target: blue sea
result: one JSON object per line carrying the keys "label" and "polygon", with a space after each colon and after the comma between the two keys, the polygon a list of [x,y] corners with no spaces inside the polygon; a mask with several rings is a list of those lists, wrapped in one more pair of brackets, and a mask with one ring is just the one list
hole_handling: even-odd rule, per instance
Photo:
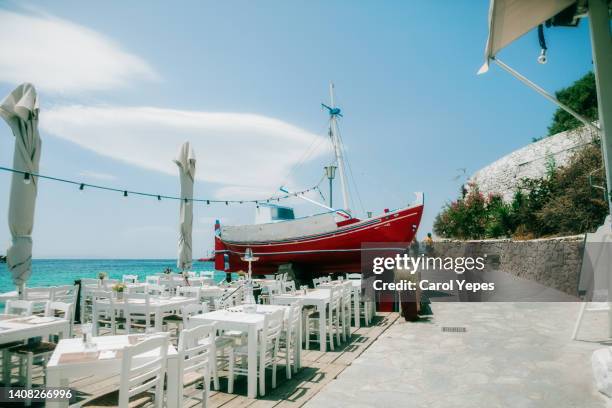
{"label": "blue sea", "polygon": [[[161,260],[157,259],[143,260],[79,259],[33,259],[32,273],[26,286],[34,287],[62,285],[73,284],[76,279],[87,278],[97,278],[99,272],[106,272],[109,278],[121,280],[123,274],[138,274],[140,282],[145,280],[145,276],[163,272],[167,268],[177,271],[175,259]],[[15,288],[8,270],[6,263],[0,263],[0,293],[15,290]],[[197,272],[214,270],[214,264],[210,262],[194,262],[192,270]],[[225,272],[215,272],[215,279],[218,283],[225,278]]]}

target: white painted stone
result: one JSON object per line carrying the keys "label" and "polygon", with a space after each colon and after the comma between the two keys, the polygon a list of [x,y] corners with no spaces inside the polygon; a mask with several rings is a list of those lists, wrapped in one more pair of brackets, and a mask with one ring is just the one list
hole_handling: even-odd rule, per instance
{"label": "white painted stone", "polygon": [[469,182],[475,183],[483,194],[487,195],[491,193],[502,194],[504,201],[510,201],[515,193],[518,184],[522,178],[538,178],[546,175],[547,163],[552,159],[557,167],[567,164],[573,153],[581,147],[593,142],[595,136],[589,129],[581,128],[570,131],[562,132],[525,146],[501,158],[487,166],[477,171],[470,177]]}

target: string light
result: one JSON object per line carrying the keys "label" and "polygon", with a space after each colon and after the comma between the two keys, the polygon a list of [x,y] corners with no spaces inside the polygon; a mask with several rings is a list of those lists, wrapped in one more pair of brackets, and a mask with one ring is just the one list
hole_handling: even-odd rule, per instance
{"label": "string light", "polygon": [[38,177],[43,179],[76,185],[79,191],[84,191],[86,186],[90,189],[96,189],[115,192],[122,193],[123,197],[128,197],[129,194],[155,198],[160,201],[164,198],[172,200],[184,200],[188,205],[192,202],[206,202],[206,205],[213,203],[237,204],[252,203],[257,206],[265,201],[267,204],[275,200],[279,202],[283,200],[298,196],[317,188],[318,185],[291,195],[287,195],[271,197],[264,199],[242,200],[218,200],[208,199],[186,198],[134,191],[130,191],[118,188],[92,184],[88,184],[73,180],[65,179],[39,174],[32,173],[25,171],[0,166],[0,170],[23,175],[23,180],[24,184],[30,184],[33,177]]}

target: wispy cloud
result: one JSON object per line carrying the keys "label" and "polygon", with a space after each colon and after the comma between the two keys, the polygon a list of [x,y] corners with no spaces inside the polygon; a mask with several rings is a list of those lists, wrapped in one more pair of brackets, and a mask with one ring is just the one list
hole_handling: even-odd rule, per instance
{"label": "wispy cloud", "polygon": [[116,179],[117,178],[113,175],[106,173],[105,173],[86,170],[79,173],[80,176],[90,179],[93,179],[105,181],[111,181]]}
{"label": "wispy cloud", "polygon": [[33,83],[42,90],[59,93],[76,93],[84,91],[104,90],[123,86],[135,79],[158,80],[158,75],[148,63],[139,57],[124,50],[112,40],[90,29],[63,19],[44,14],[24,14],[0,9],[0,25],[2,32],[0,39],[0,81],[15,84],[27,81]]}
{"label": "wispy cloud", "polygon": [[[144,168],[175,176],[178,170],[172,160],[180,144],[187,140],[191,142],[197,157],[196,179],[221,185],[216,197],[227,198],[232,194],[251,195],[256,193],[269,194],[275,191],[284,180],[293,164],[302,159],[304,153],[319,136],[283,121],[256,114],[232,113],[217,113],[164,109],[149,107],[99,107],[68,106],[51,108],[41,115],[41,129],[49,133],[77,144],[94,152]],[[309,159],[313,159],[318,155],[314,154]],[[326,139],[319,142],[328,143]]]}

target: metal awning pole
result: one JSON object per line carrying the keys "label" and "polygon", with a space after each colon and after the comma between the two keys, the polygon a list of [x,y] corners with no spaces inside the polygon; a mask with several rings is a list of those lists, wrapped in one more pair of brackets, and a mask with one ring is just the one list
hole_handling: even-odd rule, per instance
{"label": "metal awning pole", "polygon": [[525,77],[496,57],[490,58],[500,67],[525,84],[567,112],[588,127],[592,129],[599,134],[600,129],[590,121],[566,105],[561,102],[542,88]]}
{"label": "metal awning pole", "polygon": [[[601,141],[606,177],[606,184],[608,193],[612,192],[612,92],[612,36],[610,30],[610,16],[607,0],[588,0],[588,12],[595,78],[597,93],[599,121],[601,132]],[[612,337],[612,274],[608,273],[608,301],[611,307],[609,313],[609,336]],[[612,203],[610,199],[612,194],[608,194],[608,204],[612,215]]]}
{"label": "metal awning pole", "polygon": [[588,0],[588,13],[592,48],[594,71],[597,92],[599,123],[603,156],[604,160],[610,214],[612,214],[612,201],[610,201],[612,189],[612,36],[610,30],[610,18],[607,0]]}

